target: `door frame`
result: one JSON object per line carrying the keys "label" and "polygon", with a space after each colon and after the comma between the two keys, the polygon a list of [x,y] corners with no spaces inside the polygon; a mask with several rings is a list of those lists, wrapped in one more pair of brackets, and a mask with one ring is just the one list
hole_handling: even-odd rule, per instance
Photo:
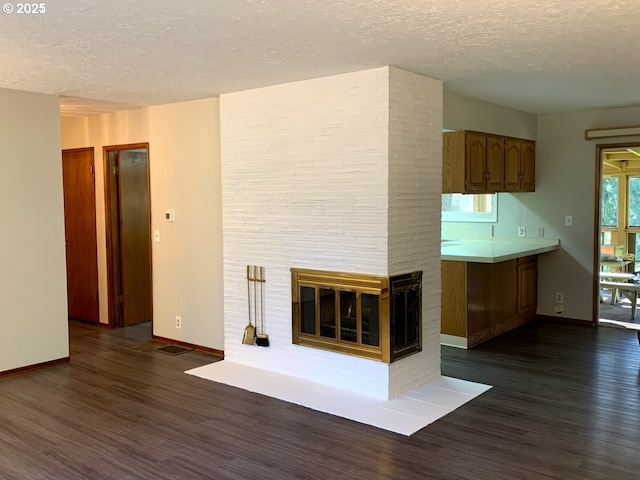
{"label": "door frame", "polygon": [[113,166],[109,157],[109,152],[140,149],[145,149],[147,154],[146,169],[148,212],[149,249],[148,247],[150,270],[149,274],[150,282],[149,288],[150,296],[151,322],[153,326],[153,291],[151,225],[151,209],[150,172],[149,164],[150,160],[149,143],[138,143],[103,146],[104,189],[105,201],[105,222],[106,244],[108,321],[109,328],[119,328],[124,326],[122,304],[120,297],[122,291],[120,249],[121,239],[119,235],[121,234],[117,216],[112,213],[115,207],[114,202],[118,193],[112,172]]}
{"label": "door frame", "polygon": [[599,274],[600,268],[600,259],[601,217],[601,190],[602,176],[603,150],[622,148],[639,147],[640,141],[631,142],[604,144],[599,144],[595,145],[595,189],[594,228],[593,274],[593,316],[592,325],[596,326],[599,324],[600,312],[600,278]]}

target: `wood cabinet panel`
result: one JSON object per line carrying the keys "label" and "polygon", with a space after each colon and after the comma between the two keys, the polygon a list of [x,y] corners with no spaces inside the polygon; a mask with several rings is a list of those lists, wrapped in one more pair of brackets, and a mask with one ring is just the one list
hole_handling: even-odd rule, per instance
{"label": "wood cabinet panel", "polygon": [[441,333],[461,337],[467,337],[467,308],[466,275],[467,263],[455,261],[441,261],[441,279],[442,285],[441,304]]}
{"label": "wood cabinet panel", "polygon": [[529,141],[522,141],[521,154],[521,176],[520,191],[535,191],[535,142]]}
{"label": "wood cabinet panel", "polygon": [[498,263],[483,263],[448,261],[442,261],[442,310],[441,333],[466,338],[468,347],[474,346],[535,318],[537,303],[537,255]]}
{"label": "wood cabinet panel", "polygon": [[505,170],[504,178],[505,176],[504,187],[505,191],[535,191],[535,142],[526,140],[507,138],[505,141],[505,160],[504,164]]}
{"label": "wood cabinet panel", "polygon": [[516,315],[516,271],[514,267],[514,261],[508,261],[493,264],[481,263],[468,263],[467,290],[468,333],[472,335],[490,328],[499,319],[511,318]]}
{"label": "wood cabinet panel", "polygon": [[468,133],[465,138],[465,190],[467,193],[486,192],[486,135],[473,133]]}
{"label": "wood cabinet panel", "polygon": [[531,311],[534,315],[537,307],[537,256],[531,256],[519,260],[517,267],[517,281],[518,288],[517,297],[517,310],[519,315],[530,316]]}
{"label": "wood cabinet panel", "polygon": [[527,140],[470,131],[460,131],[456,132],[444,132],[443,137],[443,193],[490,193],[508,191],[535,191],[535,142]]}
{"label": "wood cabinet panel", "polygon": [[461,193],[465,191],[465,164],[464,160],[465,152],[465,140],[466,132],[462,131],[456,132],[447,132],[443,134],[443,168],[442,193]]}
{"label": "wood cabinet panel", "polygon": [[520,142],[514,139],[506,139],[505,142],[504,178],[504,187],[505,191],[518,191],[520,184],[520,168],[521,146]]}
{"label": "wood cabinet panel", "polygon": [[487,135],[486,146],[486,168],[487,172],[486,181],[486,189],[489,191],[502,191],[504,188],[504,138],[499,136]]}

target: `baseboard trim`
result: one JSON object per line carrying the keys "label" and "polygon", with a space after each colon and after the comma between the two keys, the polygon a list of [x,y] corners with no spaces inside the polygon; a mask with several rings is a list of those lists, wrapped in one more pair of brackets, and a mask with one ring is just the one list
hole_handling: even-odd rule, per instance
{"label": "baseboard trim", "polygon": [[164,343],[168,343],[194,349],[195,350],[205,352],[218,357],[224,359],[224,351],[208,347],[198,345],[190,343],[167,338],[155,335],[152,335],[152,338],[157,341]]}
{"label": "baseboard trim", "polygon": [[587,320],[583,320],[570,318],[558,316],[544,315],[536,315],[536,320],[546,321],[550,322],[563,323],[573,324],[587,326],[593,326],[592,322]]}
{"label": "baseboard trim", "polygon": [[51,367],[70,362],[70,357],[69,356],[58,359],[49,361],[31,365],[21,367],[9,370],[0,372],[0,378],[27,372]]}
{"label": "baseboard trim", "polygon": [[444,346],[454,347],[457,348],[468,349],[468,343],[467,338],[463,337],[455,336],[447,334],[442,334],[441,332],[440,337],[440,344]]}

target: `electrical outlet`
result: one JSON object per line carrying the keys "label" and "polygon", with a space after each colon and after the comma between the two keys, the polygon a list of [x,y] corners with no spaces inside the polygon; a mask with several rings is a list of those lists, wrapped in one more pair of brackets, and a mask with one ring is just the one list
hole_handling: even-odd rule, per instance
{"label": "electrical outlet", "polygon": [[175,319],[175,325],[176,329],[181,329],[182,327],[182,321],[180,316],[176,316]]}
{"label": "electrical outlet", "polygon": [[556,292],[555,300],[557,304],[563,304],[564,302],[564,297],[562,292]]}
{"label": "electrical outlet", "polygon": [[523,226],[518,226],[518,237],[526,237],[526,228]]}
{"label": "electrical outlet", "polygon": [[538,237],[540,238],[544,238],[544,227],[538,227]]}

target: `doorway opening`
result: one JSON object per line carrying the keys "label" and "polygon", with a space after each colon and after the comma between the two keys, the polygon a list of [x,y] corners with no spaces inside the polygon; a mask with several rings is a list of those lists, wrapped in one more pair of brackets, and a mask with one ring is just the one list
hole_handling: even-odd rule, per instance
{"label": "doorway opening", "polygon": [[640,143],[634,143],[597,146],[597,186],[598,193],[596,255],[595,254],[594,284],[596,288],[597,317],[598,325],[640,329],[640,314],[636,312],[640,295]]}
{"label": "doorway opening", "polygon": [[108,319],[110,328],[118,328],[146,322],[152,322],[152,273],[150,185],[149,178],[148,143],[104,147],[106,230],[107,249]]}

